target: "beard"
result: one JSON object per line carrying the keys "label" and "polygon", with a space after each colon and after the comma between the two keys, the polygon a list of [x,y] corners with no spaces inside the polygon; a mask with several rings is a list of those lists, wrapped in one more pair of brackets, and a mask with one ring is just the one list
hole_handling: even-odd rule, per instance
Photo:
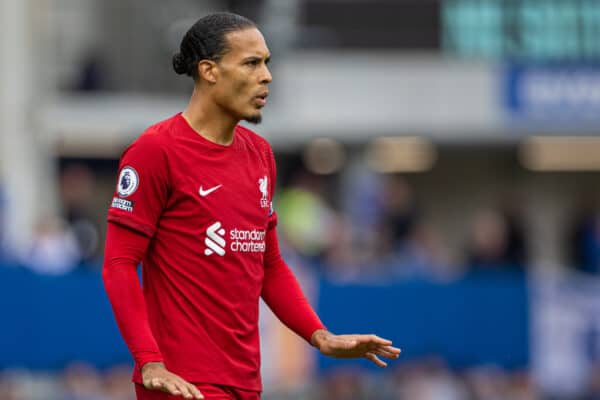
{"label": "beard", "polygon": [[259,115],[248,116],[244,118],[244,120],[250,123],[255,124],[260,124],[262,120],[262,116],[261,114],[257,114]]}

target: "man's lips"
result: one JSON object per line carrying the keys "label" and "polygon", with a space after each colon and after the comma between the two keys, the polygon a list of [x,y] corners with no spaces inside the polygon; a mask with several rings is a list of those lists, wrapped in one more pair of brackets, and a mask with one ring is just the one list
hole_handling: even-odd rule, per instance
{"label": "man's lips", "polygon": [[254,97],[255,102],[259,104],[260,106],[264,106],[266,103],[266,99],[268,96],[268,92],[264,92],[266,93],[262,93]]}

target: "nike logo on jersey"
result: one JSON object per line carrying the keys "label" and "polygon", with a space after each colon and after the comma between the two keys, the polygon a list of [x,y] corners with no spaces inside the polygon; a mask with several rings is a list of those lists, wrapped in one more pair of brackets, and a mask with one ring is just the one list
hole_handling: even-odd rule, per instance
{"label": "nike logo on jersey", "polygon": [[204,197],[215,191],[221,187],[222,186],[221,184],[214,187],[204,190],[203,189],[202,185],[200,186],[199,191],[200,196]]}

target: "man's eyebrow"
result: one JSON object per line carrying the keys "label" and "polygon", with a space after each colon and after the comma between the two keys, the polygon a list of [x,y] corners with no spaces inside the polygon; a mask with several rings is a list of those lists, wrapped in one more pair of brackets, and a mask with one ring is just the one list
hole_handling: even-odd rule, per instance
{"label": "man's eyebrow", "polygon": [[243,62],[255,60],[260,60],[264,59],[266,64],[267,63],[271,60],[271,56],[269,53],[269,55],[265,57],[257,55],[248,56],[246,57],[242,60]]}

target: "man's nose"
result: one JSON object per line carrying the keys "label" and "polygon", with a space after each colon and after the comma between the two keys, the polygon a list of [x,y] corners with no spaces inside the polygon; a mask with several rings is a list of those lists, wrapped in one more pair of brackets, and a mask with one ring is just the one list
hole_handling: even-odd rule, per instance
{"label": "man's nose", "polygon": [[261,83],[266,84],[270,83],[272,80],[272,76],[268,67],[265,64],[263,71],[262,77],[261,79]]}

